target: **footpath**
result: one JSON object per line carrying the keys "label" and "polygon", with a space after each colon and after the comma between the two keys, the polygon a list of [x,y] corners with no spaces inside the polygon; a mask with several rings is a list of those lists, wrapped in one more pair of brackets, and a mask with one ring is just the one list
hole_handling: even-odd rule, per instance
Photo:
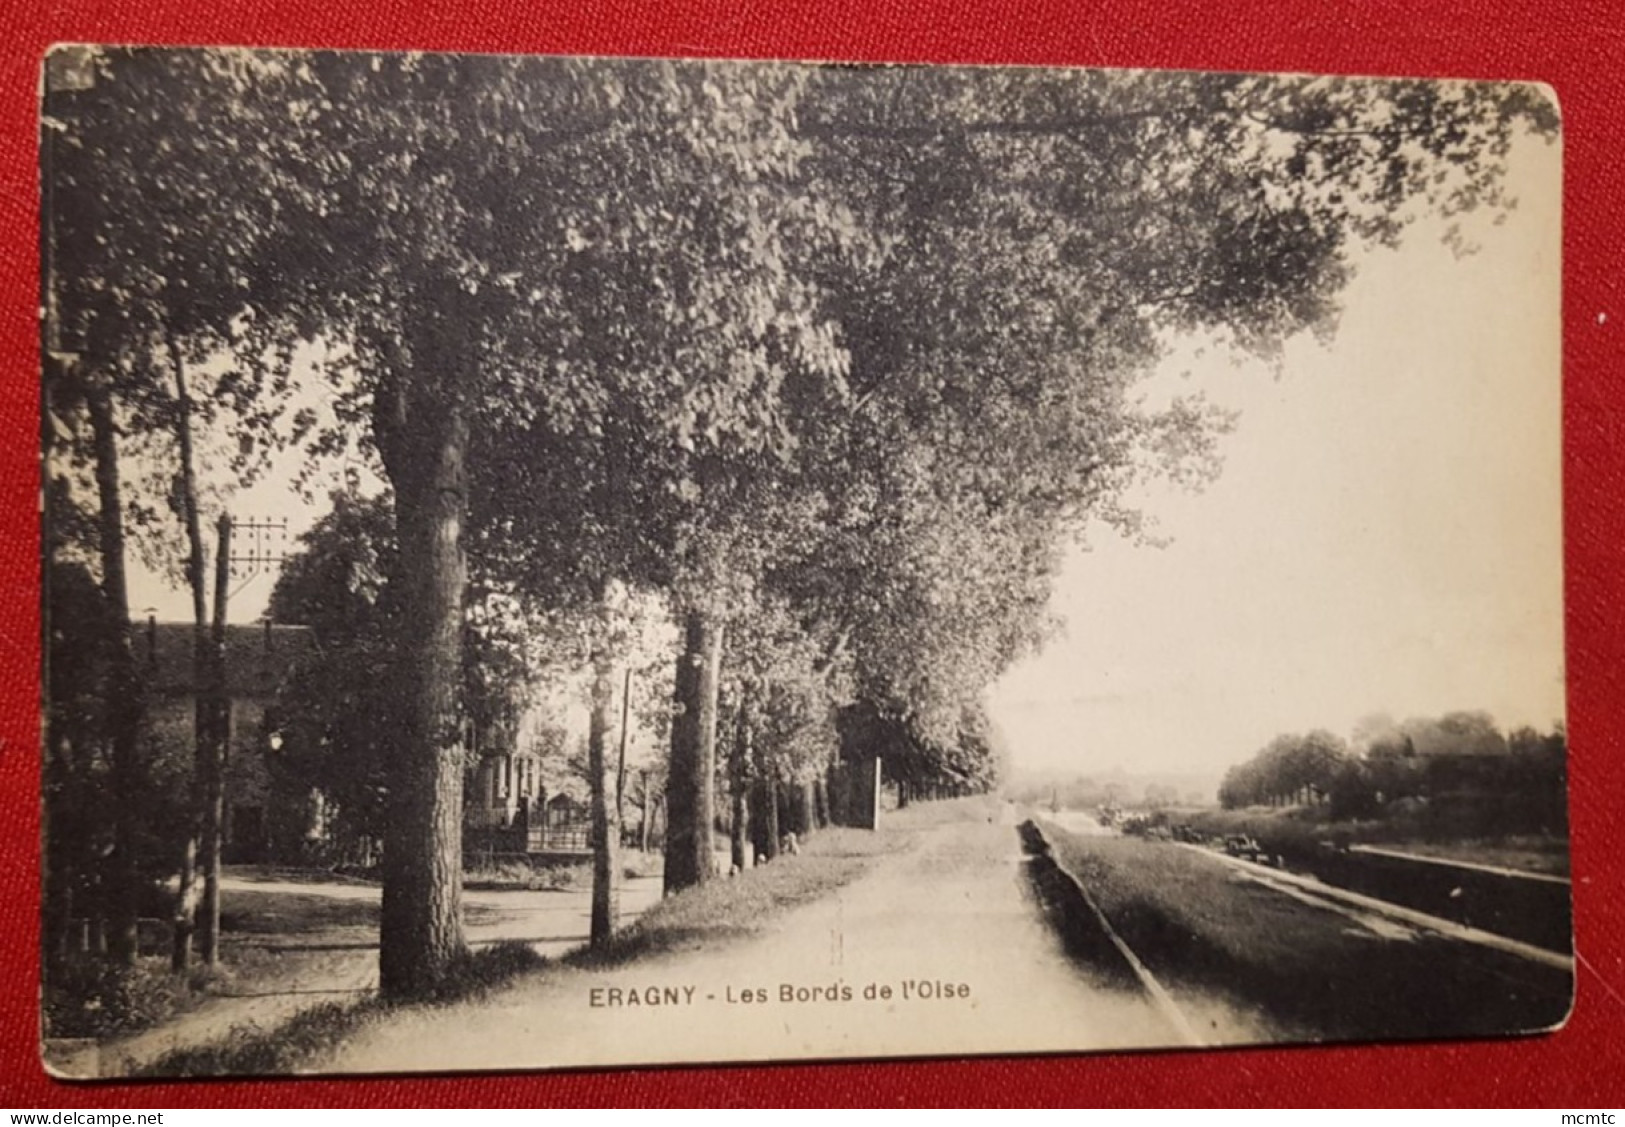
{"label": "footpath", "polygon": [[[172,1051],[200,1046],[229,1036],[263,1034],[310,1008],[330,1002],[369,997],[377,988],[378,939],[376,921],[363,925],[322,926],[309,930],[270,930],[258,935],[227,934],[227,944],[233,961],[249,960],[235,982],[201,1003],[150,1028],[115,1038],[46,1044],[50,1070],[64,1078],[87,1079],[128,1075]],[[560,958],[585,943],[589,931],[590,897],[589,891],[468,891],[464,895],[467,933],[473,947],[505,941],[522,941],[547,958]],[[247,879],[228,875],[222,882],[223,894],[253,893],[265,904],[308,902],[315,899],[376,906],[381,894],[376,885]],[[622,919],[632,920],[660,900],[660,880],[641,878],[626,883],[621,892]]]}

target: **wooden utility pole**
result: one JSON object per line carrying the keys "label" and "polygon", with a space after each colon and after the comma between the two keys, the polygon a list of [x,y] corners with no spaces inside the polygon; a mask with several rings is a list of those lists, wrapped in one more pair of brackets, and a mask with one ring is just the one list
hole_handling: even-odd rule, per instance
{"label": "wooden utility pole", "polygon": [[231,735],[231,705],[228,689],[226,659],[226,619],[231,566],[230,547],[232,519],[224,513],[218,521],[211,652],[208,671],[206,707],[208,715],[206,770],[203,780],[203,811],[199,861],[203,870],[203,895],[197,933],[203,962],[210,967],[217,965],[219,953],[220,877],[224,816],[224,762]]}
{"label": "wooden utility pole", "polygon": [[[178,918],[174,962],[183,967],[195,938],[203,963],[212,967],[219,962],[220,886],[225,817],[225,764],[232,737],[232,710],[226,652],[227,618],[233,573],[252,578],[282,563],[287,536],[287,520],[234,522],[228,513],[218,517],[213,600],[212,629],[205,630],[202,550],[195,551],[194,611],[194,690],[196,695],[197,753],[195,767],[194,823],[182,878],[186,906],[182,920]],[[249,533],[245,552],[232,555],[233,528]],[[189,527],[197,525],[195,499],[188,511]],[[179,380],[181,371],[179,354],[175,358]],[[183,432],[190,431],[183,411]],[[183,464],[190,468],[190,456],[184,455]],[[187,487],[188,496],[195,498],[192,485]],[[201,883],[201,898],[195,889]],[[194,539],[201,546],[201,534]]]}
{"label": "wooden utility pole", "polygon": [[629,729],[629,713],[632,682],[632,670],[629,665],[625,672],[623,686],[623,701],[616,782],[615,799],[615,821],[618,828],[624,823],[624,795],[626,776],[626,764]]}

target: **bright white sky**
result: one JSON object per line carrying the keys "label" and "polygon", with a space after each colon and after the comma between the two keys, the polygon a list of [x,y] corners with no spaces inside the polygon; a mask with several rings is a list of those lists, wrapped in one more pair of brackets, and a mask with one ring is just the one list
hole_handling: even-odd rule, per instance
{"label": "bright white sky", "polygon": [[1196,389],[1241,414],[1221,478],[1202,495],[1147,489],[1142,501],[1169,547],[1134,547],[1104,529],[1068,558],[1053,608],[1068,621],[1067,634],[1002,679],[990,702],[1020,768],[1218,774],[1281,732],[1323,727],[1346,736],[1356,720],[1375,711],[1403,717],[1484,708],[1504,723],[1547,725],[1563,715],[1560,462],[1559,149],[1531,142],[1518,149],[1512,175],[1521,204],[1500,227],[1477,215],[1467,229],[1480,252],[1460,260],[1438,241],[1439,228],[1414,227],[1399,251],[1370,254],[1348,291],[1338,336],[1327,348],[1305,338],[1290,343],[1279,379],[1266,366],[1184,348],[1152,382]]}
{"label": "bright white sky", "polygon": [[[276,455],[268,469],[249,488],[236,487],[223,451],[232,445],[230,436],[209,432],[199,436],[200,456],[199,479],[203,503],[203,528],[209,555],[210,601],[212,607],[213,560],[216,541],[215,521],[223,501],[236,522],[286,522],[286,534],[268,532],[261,546],[269,552],[297,551],[297,538],[330,510],[328,497],[353,477],[363,492],[373,494],[384,488],[371,465],[357,453],[315,464],[306,487],[315,503],[308,503],[295,485],[302,471],[311,468],[303,451],[294,448]],[[160,621],[190,622],[192,614],[190,596],[183,590],[179,559],[185,548],[182,530],[178,522],[166,530],[165,549],[174,553],[174,575],[161,575],[146,566],[134,552],[127,561],[131,615],[141,617],[155,613]],[[233,579],[227,617],[234,623],[252,623],[264,615],[277,574],[274,568],[251,569],[244,565]],[[296,353],[295,363],[303,366],[292,407],[309,407],[329,420],[334,392],[318,370],[326,350],[308,344]],[[232,554],[241,558],[252,551],[251,533],[240,531],[233,536]]]}
{"label": "bright white sky", "polygon": [[[1202,495],[1148,488],[1141,500],[1169,547],[1133,546],[1100,529],[1091,550],[1071,552],[1054,601],[1068,631],[997,684],[989,702],[1021,769],[1217,774],[1281,732],[1323,726],[1346,736],[1357,718],[1380,710],[1396,717],[1486,708],[1505,724],[1548,724],[1562,715],[1559,265],[1559,150],[1531,142],[1515,151],[1514,186],[1522,204],[1499,227],[1478,216],[1467,227],[1479,253],[1459,259],[1439,241],[1440,228],[1416,227],[1398,251],[1371,254],[1347,293],[1340,330],[1329,347],[1304,338],[1289,343],[1281,373],[1191,345],[1172,356],[1151,382],[1154,394],[1199,389],[1240,416],[1220,479]],[[237,517],[287,517],[295,535],[327,508],[305,506],[289,485],[300,459],[288,455],[266,481],[231,500]],[[190,615],[187,597],[131,560],[131,611],[181,621]],[[269,573],[239,585],[230,605],[231,620],[249,623],[262,613],[274,578]]]}

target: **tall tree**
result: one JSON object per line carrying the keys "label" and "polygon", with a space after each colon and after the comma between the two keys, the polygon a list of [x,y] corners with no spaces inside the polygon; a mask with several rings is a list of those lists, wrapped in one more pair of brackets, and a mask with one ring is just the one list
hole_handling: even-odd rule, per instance
{"label": "tall tree", "polygon": [[898,68],[854,80],[846,70],[823,71],[803,101],[797,132],[820,141],[815,171],[886,252],[862,268],[819,273],[852,356],[850,424],[827,432],[833,503],[828,532],[796,589],[851,632],[863,692],[934,746],[948,746],[959,706],[1044,633],[1046,594],[1060,544],[1098,517],[1133,532],[1138,518],[1120,505],[1125,486],[1149,470],[1197,483],[1216,469],[1213,439],[1226,420],[1194,400],[1151,411],[1137,404],[1132,385],[1160,356],[1170,334],[1202,331],[1268,356],[1296,331],[1331,331],[1354,246],[1395,241],[1420,211],[1456,212],[1500,200],[1499,175],[1510,138],[1521,128],[1550,129],[1551,108],[1528,88],[1225,76]]}
{"label": "tall tree", "polygon": [[[846,664],[831,658],[831,640],[808,632],[785,597],[764,588],[757,596],[731,609],[727,623],[736,640],[729,648],[720,671],[726,691],[721,710],[730,739],[726,777],[731,795],[732,863],[746,868],[755,855],[777,855],[779,795],[793,795],[797,805],[810,798],[836,757],[835,714],[852,692]],[[804,823],[796,832],[807,833],[817,826]]]}
{"label": "tall tree", "polygon": [[[133,531],[151,547],[160,525],[152,495],[167,495],[180,514],[189,546],[185,570],[198,621],[194,660],[199,705],[194,734],[198,778],[219,755],[219,733],[202,690],[206,660],[203,559],[193,438],[198,423],[225,408],[258,418],[287,386],[270,378],[273,365],[258,363],[249,377],[230,373],[200,399],[188,385],[186,363],[233,338],[253,351],[269,341],[240,319],[268,226],[263,220],[282,149],[275,144],[278,86],[243,57],[198,53],[167,58],[69,45],[49,56],[45,123],[50,136],[47,303],[56,347],[69,340],[79,357],[46,396],[61,407],[83,397],[96,455],[101,517],[101,573],[111,604],[113,696],[122,705],[109,716],[119,784],[129,795],[144,710],[128,650],[129,621],[123,561]],[[178,450],[178,467],[145,494],[118,471],[119,447]],[[183,966],[189,954],[195,832],[187,832],[180,862],[175,961]],[[124,871],[109,882],[123,898],[135,893],[125,843],[113,851]],[[240,132],[273,140],[250,151],[228,152],[221,139]],[[132,947],[133,918],[115,927],[117,953],[126,958]],[[123,843],[135,835],[128,808],[120,814]],[[238,460],[242,469],[255,460],[251,445]]]}
{"label": "tall tree", "polygon": [[[842,214],[805,195],[794,175],[805,148],[788,135],[800,75],[771,68],[623,64],[605,69],[621,89],[616,123],[582,148],[598,212],[569,213],[558,297],[548,313],[564,321],[534,343],[536,365],[519,370],[518,400],[535,403],[529,417],[480,431],[479,442],[501,445],[478,460],[501,478],[476,493],[494,507],[475,522],[501,531],[496,550],[510,557],[528,590],[575,599],[611,578],[670,591],[682,628],[668,805],[668,887],[681,888],[710,876],[716,662],[726,608],[762,560],[761,530],[742,514],[753,497],[759,507],[793,447],[789,395],[841,394],[845,358],[808,285],[789,268],[799,246],[843,239]],[[551,388],[534,386],[536,371],[552,373]]]}
{"label": "tall tree", "polygon": [[[372,841],[385,837],[385,802],[391,786],[390,758],[400,737],[399,718],[405,710],[402,689],[391,676],[399,596],[389,580],[397,567],[393,512],[388,497],[364,498],[341,492],[332,497],[332,510],[316,522],[282,566],[269,601],[268,614],[275,622],[310,627],[318,645],[282,686],[269,718],[276,740],[267,760],[273,782],[289,799],[307,797],[311,787],[323,793],[331,830],[341,848],[366,857]],[[292,850],[308,827],[302,825],[273,827],[280,849]]]}

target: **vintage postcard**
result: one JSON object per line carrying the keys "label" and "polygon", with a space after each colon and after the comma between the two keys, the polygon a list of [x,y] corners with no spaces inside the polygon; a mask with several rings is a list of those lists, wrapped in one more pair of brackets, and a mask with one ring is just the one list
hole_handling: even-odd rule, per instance
{"label": "vintage postcard", "polygon": [[1573,999],[1560,542],[1559,112],[1550,92],[1532,84],[1202,73],[67,46],[43,60],[41,106],[45,697],[41,1024],[43,1065],[58,1078],[474,1070],[1080,1051],[1511,1035],[1559,1027]]}

